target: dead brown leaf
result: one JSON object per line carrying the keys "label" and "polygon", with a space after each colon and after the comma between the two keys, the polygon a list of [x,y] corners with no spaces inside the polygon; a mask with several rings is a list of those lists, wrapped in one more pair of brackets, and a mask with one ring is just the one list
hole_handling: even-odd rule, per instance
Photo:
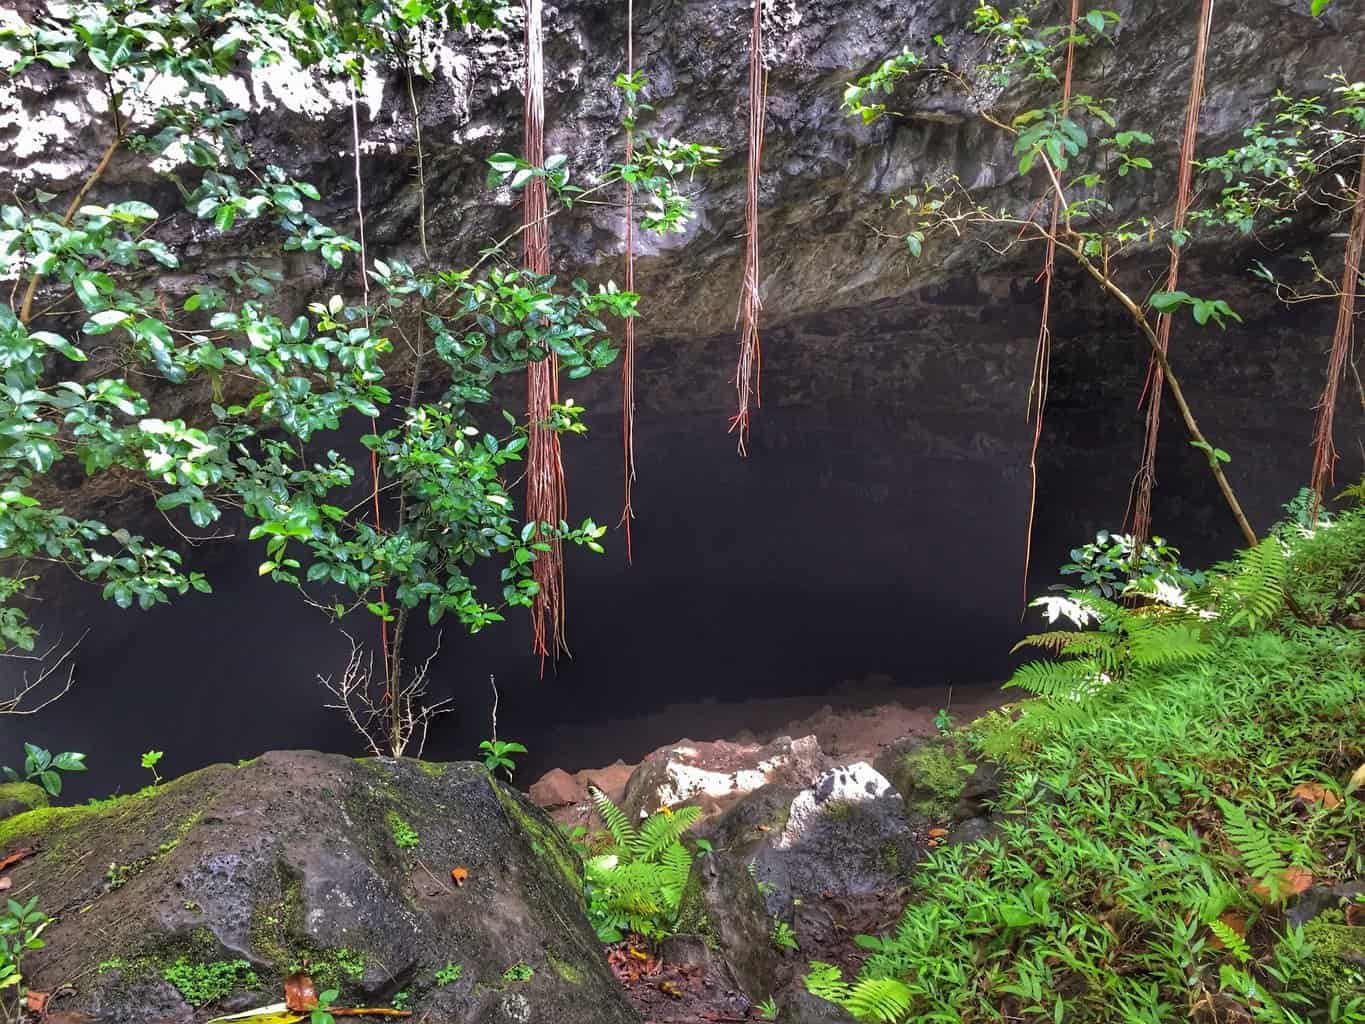
{"label": "dead brown leaf", "polygon": [[1339,806],[1340,800],[1335,794],[1319,783],[1303,783],[1294,787],[1291,794],[1295,799],[1307,803],[1319,803],[1329,810]]}
{"label": "dead brown leaf", "polygon": [[666,995],[674,999],[679,1000],[684,999],[684,994],[681,989],[676,983],[669,981],[660,982],[660,990]]}
{"label": "dead brown leaf", "polygon": [[936,827],[929,829],[928,834],[930,837],[941,838],[948,835],[948,829],[940,827]]}
{"label": "dead brown leaf", "polygon": [[287,977],[284,984],[285,999],[286,1007],[292,1012],[307,1012],[317,1007],[319,1002],[314,982],[308,974],[303,972],[298,972]]}
{"label": "dead brown leaf", "polygon": [[1345,923],[1352,927],[1365,926],[1365,903],[1352,903],[1345,908]]}
{"label": "dead brown leaf", "polygon": [[[1310,871],[1292,866],[1278,873],[1278,898],[1282,900],[1288,896],[1301,894],[1313,885],[1315,880]],[[1253,894],[1264,903],[1272,903],[1275,897],[1267,883],[1261,882],[1254,886],[1252,890]]]}
{"label": "dead brown leaf", "polygon": [[8,876],[0,876],[0,891],[4,891],[10,889],[12,885],[12,879]]}
{"label": "dead brown leaf", "polygon": [[45,1011],[49,1000],[50,994],[46,992],[37,991],[29,989],[26,995],[25,1006],[28,1011],[41,1014]]}
{"label": "dead brown leaf", "polygon": [[20,862],[37,853],[37,847],[24,847],[0,859],[0,873]]}

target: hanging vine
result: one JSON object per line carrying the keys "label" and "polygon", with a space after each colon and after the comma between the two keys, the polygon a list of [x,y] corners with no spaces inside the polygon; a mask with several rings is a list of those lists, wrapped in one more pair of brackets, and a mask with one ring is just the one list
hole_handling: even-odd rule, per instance
{"label": "hanging vine", "polygon": [[[1203,0],[1198,29],[1190,89],[1186,107],[1183,139],[1179,162],[1177,191],[1173,217],[1169,267],[1165,291],[1173,294],[1178,288],[1181,252],[1192,196],[1192,184],[1199,116],[1203,98],[1213,11],[1213,0]],[[1152,499],[1156,473],[1156,458],[1165,375],[1154,357],[1149,362],[1141,403],[1146,402],[1144,451],[1134,484],[1133,515],[1134,550],[1139,552],[1151,533]],[[1163,354],[1168,351],[1173,318],[1171,312],[1161,312],[1157,326],[1157,344]]]}
{"label": "hanging vine", "polygon": [[[567,518],[567,503],[559,434],[553,425],[554,408],[559,402],[557,356],[549,349],[539,358],[533,358],[528,365],[528,389],[527,520],[531,523],[537,556],[532,571],[537,588],[532,605],[533,651],[543,659],[568,651],[565,638],[562,541],[558,525]],[[544,140],[544,90],[542,0],[524,0],[526,68],[524,118],[525,162],[537,169],[545,165]],[[545,177],[533,174],[526,184],[523,201],[523,266],[536,277],[549,274],[548,196]]]}
{"label": "hanging vine", "polygon": [[[1338,315],[1323,394],[1319,404],[1315,432],[1315,451],[1311,482],[1314,495],[1313,521],[1338,457],[1334,439],[1334,419],[1340,382],[1344,379],[1352,343],[1357,291],[1361,271],[1362,249],[1365,245],[1365,152],[1363,152],[1357,177],[1355,198],[1350,229],[1345,246],[1344,268],[1338,306]],[[1365,391],[1361,402],[1365,406]]]}
{"label": "hanging vine", "polygon": [[[1059,189],[1052,188],[1051,228],[1046,245],[1044,265],[1039,277],[1043,284],[1042,310],[1029,395],[1029,412],[1034,416],[1034,432],[1030,457],[1030,499],[1026,530],[1026,543],[1023,576],[1026,602],[1029,596],[1028,576],[1032,553],[1032,543],[1038,491],[1037,461],[1040,448],[1050,374],[1051,346],[1050,318],[1052,290],[1055,271],[1056,240],[1064,197]],[[1060,111],[1064,119],[1069,113],[1073,79],[1077,28],[1079,17],[1079,0],[1072,0],[1068,33],[1065,71]]]}
{"label": "hanging vine", "polygon": [[754,0],[750,48],[748,153],[744,268],[737,322],[740,332],[738,361],[735,379],[738,411],[730,422],[730,432],[738,434],[738,451],[741,456],[747,455],[747,442],[751,423],[750,400],[757,407],[761,406],[761,351],[759,325],[762,306],[759,289],[759,187],[766,108],[766,77],[763,65],[762,0]]}
{"label": "hanging vine", "polygon": [[[625,529],[627,563],[633,563],[632,521],[634,517],[632,495],[635,476],[634,442],[635,394],[635,318],[629,318],[625,322],[622,371],[624,494],[621,524]],[[627,0],[626,67],[627,88],[626,93],[627,108],[625,123],[625,163],[630,166],[634,158],[634,133],[636,112],[633,34],[633,0]],[[626,180],[625,185],[625,253],[624,286],[627,292],[635,293],[635,275],[633,182]]]}

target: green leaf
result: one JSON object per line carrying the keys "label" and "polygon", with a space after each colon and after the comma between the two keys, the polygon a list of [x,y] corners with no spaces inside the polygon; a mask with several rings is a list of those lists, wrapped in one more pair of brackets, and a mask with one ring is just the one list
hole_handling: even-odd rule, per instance
{"label": "green leaf", "polygon": [[1086,14],[1086,20],[1097,33],[1103,33],[1105,25],[1104,18],[1101,12],[1096,10],[1092,10]]}
{"label": "green leaf", "polygon": [[1173,292],[1158,292],[1153,295],[1150,303],[1153,309],[1161,313],[1171,313],[1182,305],[1193,301],[1192,297],[1184,291],[1175,291]]}
{"label": "green leaf", "polygon": [[98,335],[107,333],[131,319],[130,314],[120,310],[109,309],[95,313],[82,327],[83,332],[90,335]]}
{"label": "green leaf", "polygon": [[66,339],[54,333],[45,331],[37,331],[30,334],[30,338],[40,342],[48,348],[60,353],[70,360],[76,362],[84,362],[87,358],[84,352],[79,349]]}

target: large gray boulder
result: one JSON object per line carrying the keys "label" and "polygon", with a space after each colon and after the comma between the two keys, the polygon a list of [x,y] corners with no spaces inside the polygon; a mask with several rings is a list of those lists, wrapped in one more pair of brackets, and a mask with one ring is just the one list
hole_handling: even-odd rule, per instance
{"label": "large gray boulder", "polygon": [[771,914],[794,924],[799,936],[806,911],[815,910],[822,901],[865,897],[880,900],[905,886],[922,850],[922,837],[906,817],[903,801],[887,779],[863,761],[826,770],[810,786],[797,790],[774,786],[751,794],[712,824],[707,833],[718,847],[748,861]]}
{"label": "large gray boulder", "polygon": [[[418,1017],[456,1024],[628,1024],[639,1020],[610,975],[584,912],[579,861],[547,817],[476,764],[353,759],[310,752],[270,753],[241,767],[215,765],[150,791],[97,805],[34,811],[0,823],[0,852],[35,844],[41,852],[13,868],[14,883],[57,920],[46,932],[47,948],[25,962],[29,985],[45,992],[72,985],[53,999],[56,1009],[86,1013],[99,1024],[200,1021],[222,1012],[280,1001],[284,976],[306,968],[320,989],[338,987],[342,1005],[390,1005],[401,992]],[[468,874],[458,886],[451,874],[456,867]]]}

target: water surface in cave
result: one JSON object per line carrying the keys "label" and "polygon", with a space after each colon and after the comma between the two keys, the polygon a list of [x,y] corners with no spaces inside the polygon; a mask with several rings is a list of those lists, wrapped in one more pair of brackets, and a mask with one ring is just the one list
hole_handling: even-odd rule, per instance
{"label": "water surface in cave", "polygon": [[[455,698],[456,712],[439,720],[425,752],[436,759],[469,757],[489,731],[490,674],[502,691],[498,735],[527,743],[522,782],[551,767],[578,768],[636,757],[687,732],[703,739],[709,712],[697,702],[826,695],[848,680],[885,676],[909,698],[919,689],[990,684],[1009,674],[1011,646],[1024,631],[1022,570],[1029,430],[1022,413],[1032,347],[1030,302],[980,304],[980,296],[956,294],[858,316],[844,311],[768,334],[765,401],[747,461],[737,459],[719,406],[732,339],[648,350],[642,358],[635,565],[627,569],[618,532],[604,557],[573,551],[568,560],[571,658],[538,676],[524,615],[473,638],[448,627],[433,672],[434,696]],[[139,753],[162,748],[169,773],[289,746],[361,752],[340,715],[326,710],[316,675],[341,670],[348,650],[345,638],[289,590],[256,577],[257,547],[242,540],[201,548],[195,558],[214,580],[214,597],[191,596],[148,612],[119,612],[87,588],[54,586],[37,617],[68,641],[89,630],[79,652],[79,694],[31,720],[1,722],[0,751],[10,758],[20,739],[91,752],[92,773],[71,783],[76,798],[140,786]],[[1052,581],[1070,546],[1121,520],[1140,433],[1133,399],[1143,360],[1122,326],[1087,320],[1058,349],[1051,417],[1045,443],[1031,594]],[[1195,362],[1206,429],[1232,450],[1253,520],[1267,525],[1306,472],[1316,370],[1278,371],[1242,358],[1241,378],[1212,372],[1254,335],[1245,332],[1219,338]],[[1227,554],[1239,539],[1199,461],[1172,420],[1164,432],[1158,519],[1196,564]],[[620,502],[619,423],[600,384],[589,439],[566,441],[572,512],[615,524]],[[1261,373],[1280,373],[1262,419],[1246,415],[1247,393],[1267,391]],[[425,658],[435,635],[421,628],[410,637],[407,658]],[[695,705],[676,722],[639,717],[679,703]],[[364,642],[376,639],[373,621],[362,616],[354,627]],[[1276,358],[1265,333],[1255,335],[1263,363]],[[744,716],[716,711],[717,733]]]}

